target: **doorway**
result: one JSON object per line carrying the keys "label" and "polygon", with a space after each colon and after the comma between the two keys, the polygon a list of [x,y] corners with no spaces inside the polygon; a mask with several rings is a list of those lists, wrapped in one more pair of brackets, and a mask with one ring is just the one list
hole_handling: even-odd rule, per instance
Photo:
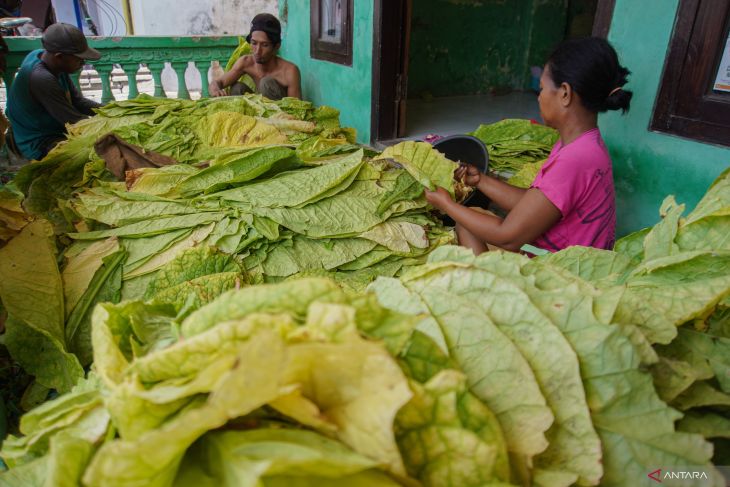
{"label": "doorway", "polygon": [[401,139],[422,139],[430,134],[443,136],[471,132],[481,124],[495,122],[505,118],[523,118],[540,120],[536,97],[540,69],[552,49],[563,39],[595,35],[607,35],[613,10],[613,0],[422,0],[375,0],[372,119],[371,124],[372,142],[382,145]]}

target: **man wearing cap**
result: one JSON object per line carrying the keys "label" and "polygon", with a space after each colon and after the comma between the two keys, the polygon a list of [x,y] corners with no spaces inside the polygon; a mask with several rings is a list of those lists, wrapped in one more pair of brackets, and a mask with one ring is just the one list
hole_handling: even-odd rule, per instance
{"label": "man wearing cap", "polygon": [[[209,90],[211,96],[222,96],[226,95],[225,88],[233,86],[242,75],[248,74],[253,80],[259,93],[272,100],[278,100],[284,97],[290,97],[301,98],[300,73],[296,65],[279,57],[277,53],[281,43],[281,26],[279,20],[271,14],[259,14],[254,17],[247,40],[251,46],[252,54],[243,56],[237,60],[231,69],[220,78],[210,83]],[[232,90],[232,94],[243,94],[248,90],[245,85],[237,84],[236,89],[241,85],[242,89]]]}
{"label": "man wearing cap", "polygon": [[10,89],[6,111],[10,121],[15,141],[23,156],[29,159],[41,159],[59,142],[66,138],[65,123],[74,123],[93,114],[92,109],[102,105],[81,96],[68,74],[79,71],[86,60],[97,60],[102,56],[98,51],[88,46],[85,36],[80,30],[69,24],[57,23],[49,26],[44,33],[42,39],[43,48],[30,52],[24,60]]}

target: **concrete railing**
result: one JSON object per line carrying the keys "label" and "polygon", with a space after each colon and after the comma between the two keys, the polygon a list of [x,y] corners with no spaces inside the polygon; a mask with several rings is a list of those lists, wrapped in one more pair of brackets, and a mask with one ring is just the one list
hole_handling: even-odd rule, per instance
{"label": "concrete railing", "polygon": [[[190,95],[185,74],[191,64],[200,72],[200,84],[201,96],[208,97],[208,72],[214,60],[224,66],[229,57],[238,44],[238,36],[206,37],[198,36],[184,37],[128,36],[130,37],[89,37],[89,45],[101,52],[102,58],[97,61],[89,62],[97,73],[101,84],[101,101],[105,103],[114,100],[112,92],[112,71],[119,65],[126,75],[128,86],[128,98],[135,98],[139,93],[137,75],[141,68],[150,72],[153,84],[153,96],[167,96],[163,88],[162,73],[166,65],[170,66],[177,75],[177,98],[189,99]],[[10,86],[17,70],[28,53],[42,47],[40,37],[6,37],[6,41],[10,51],[7,57],[7,70],[3,77],[6,87]],[[72,77],[78,88],[79,72]]]}

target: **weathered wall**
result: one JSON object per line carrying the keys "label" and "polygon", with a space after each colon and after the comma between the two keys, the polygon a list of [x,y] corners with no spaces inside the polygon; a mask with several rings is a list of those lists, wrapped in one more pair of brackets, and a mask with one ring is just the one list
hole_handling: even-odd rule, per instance
{"label": "weathered wall", "polygon": [[417,97],[425,95],[444,96],[486,93],[495,88],[523,89],[529,82],[529,66],[533,64],[542,65],[546,54],[564,37],[566,22],[567,0],[419,0],[414,2],[411,31],[409,78],[409,97]]}
{"label": "weathered wall", "polygon": [[248,31],[251,19],[258,13],[265,12],[276,14],[278,6],[277,0],[130,0],[135,32],[136,35],[163,35],[167,36],[184,35],[245,35]]}
{"label": "weathered wall", "polygon": [[279,0],[280,18],[284,24],[284,32],[281,54],[284,58],[296,63],[301,70],[303,98],[319,105],[330,105],[341,110],[341,124],[357,128],[358,142],[370,143],[370,130],[372,83],[373,17],[373,2],[354,1],[353,46],[353,66],[348,66],[312,59],[310,55],[310,0]]}
{"label": "weathered wall", "polygon": [[617,194],[617,211],[618,231],[620,235],[657,223],[659,206],[666,195],[673,194],[690,209],[697,203],[715,177],[730,164],[730,149],[648,131],[679,0],[642,0],[640,7],[634,0],[617,0],[609,38],[619,54],[621,62],[632,71],[627,89],[633,90],[634,96],[630,112],[625,116],[613,112],[600,116],[599,124],[613,159]]}

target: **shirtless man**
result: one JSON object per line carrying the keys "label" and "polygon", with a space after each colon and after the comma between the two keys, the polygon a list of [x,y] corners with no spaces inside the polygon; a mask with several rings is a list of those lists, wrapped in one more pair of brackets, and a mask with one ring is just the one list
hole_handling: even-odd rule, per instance
{"label": "shirtless man", "polygon": [[[248,87],[237,82],[242,75],[247,74],[254,80],[258,93],[272,100],[278,100],[284,97],[293,97],[301,99],[301,82],[299,69],[296,65],[279,57],[277,53],[281,43],[281,26],[279,21],[273,14],[256,14],[251,24],[251,29],[247,38],[252,50],[252,54],[243,56],[237,60],[231,69],[220,78],[211,82],[209,86],[210,95],[216,97],[226,95],[225,88],[235,85],[232,94],[242,94],[248,91]],[[245,89],[234,89],[240,86]]]}

